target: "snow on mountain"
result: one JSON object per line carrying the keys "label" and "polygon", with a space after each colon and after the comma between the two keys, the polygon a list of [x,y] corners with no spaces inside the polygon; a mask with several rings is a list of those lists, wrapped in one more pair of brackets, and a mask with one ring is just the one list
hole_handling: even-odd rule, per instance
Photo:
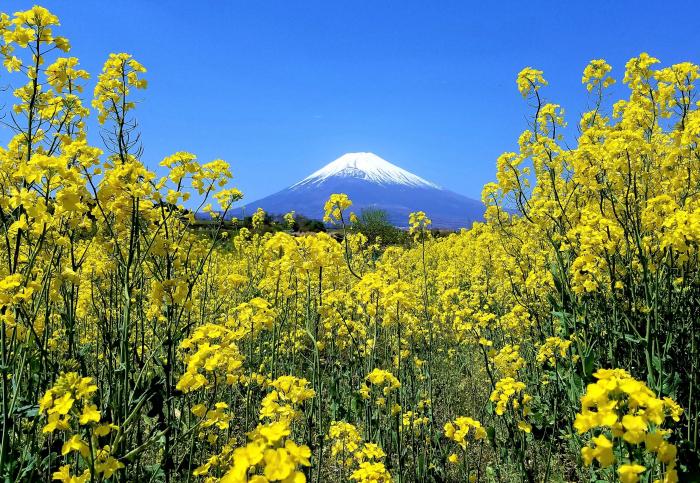
{"label": "snow on mountain", "polygon": [[320,184],[331,177],[346,177],[362,179],[380,184],[394,184],[418,187],[440,188],[439,186],[401,168],[387,161],[373,153],[364,152],[347,153],[313,173],[301,181],[291,186],[292,189],[306,185]]}
{"label": "snow on mountain", "polygon": [[393,164],[372,153],[346,153],[302,180],[283,190],[256,201],[247,203],[241,208],[232,212],[231,216],[241,217],[250,215],[259,207],[273,215],[279,215],[292,211],[313,219],[322,219],[325,201],[334,193],[346,193],[353,202],[351,210],[359,214],[363,209],[374,208],[385,210],[391,222],[400,227],[407,227],[409,213],[416,211],[424,211],[432,221],[435,228],[457,229],[470,226],[475,221],[482,220],[485,208],[481,202],[442,188],[431,182]]}

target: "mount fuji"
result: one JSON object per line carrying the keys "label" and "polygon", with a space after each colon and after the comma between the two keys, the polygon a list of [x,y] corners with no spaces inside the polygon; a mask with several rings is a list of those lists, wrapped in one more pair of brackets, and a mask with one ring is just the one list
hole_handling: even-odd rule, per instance
{"label": "mount fuji", "polygon": [[397,166],[372,153],[359,152],[345,154],[298,182],[283,190],[256,201],[247,203],[242,210],[248,216],[259,207],[269,214],[278,215],[293,211],[312,219],[322,219],[325,201],[334,193],[346,193],[353,203],[350,210],[359,214],[363,208],[376,208],[386,211],[391,222],[397,227],[406,227],[410,212],[424,211],[431,220],[433,228],[453,229],[468,227],[475,221],[482,220],[485,208],[481,202],[445,189]]}

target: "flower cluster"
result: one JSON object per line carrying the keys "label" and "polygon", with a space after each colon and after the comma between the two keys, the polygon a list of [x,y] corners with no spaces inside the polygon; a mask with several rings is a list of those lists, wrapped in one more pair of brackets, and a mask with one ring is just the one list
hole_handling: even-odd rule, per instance
{"label": "flower cluster", "polygon": [[[298,467],[311,465],[309,460],[311,453],[308,447],[304,445],[299,446],[292,440],[287,438],[290,434],[290,430],[285,422],[276,422],[265,425],[261,425],[248,435],[250,441],[246,446],[234,449],[231,455],[232,466],[219,481],[230,483],[246,483],[250,482],[265,483],[278,481],[294,483],[302,483],[306,480],[304,474]],[[206,465],[195,470],[195,475],[205,474],[212,462],[210,461]],[[216,461],[220,461],[221,457],[214,457]]]}
{"label": "flower cluster", "polygon": [[[275,389],[263,400],[260,416],[261,421],[267,418],[268,422],[261,423],[252,431],[248,433],[248,442],[245,446],[237,447],[230,443],[225,445],[220,453],[212,456],[205,463],[194,470],[193,475],[198,476],[207,475],[214,467],[225,471],[221,481],[232,483],[246,483],[254,481],[260,483],[280,481],[291,483],[302,483],[306,481],[304,473],[299,468],[303,466],[310,466],[310,449],[305,445],[298,445],[291,438],[293,418],[298,414],[303,403],[314,396],[315,392],[308,387],[308,381],[290,376],[282,376],[271,383]],[[207,415],[208,420],[214,419],[220,428],[229,426],[227,417],[222,422],[221,417],[210,418],[211,410]],[[217,404],[217,409],[224,409],[226,404]]]}
{"label": "flower cluster", "polygon": [[332,442],[331,449],[332,455],[339,460],[342,467],[351,468],[350,480],[357,481],[361,483],[391,483],[393,479],[383,463],[386,455],[382,448],[373,443],[362,442],[362,439],[356,427],[346,422],[332,422],[327,437]]}
{"label": "flower cluster", "polygon": [[568,340],[553,336],[546,339],[545,343],[539,347],[536,360],[539,363],[543,365],[548,364],[551,366],[555,366],[558,359],[562,359],[566,358],[569,348],[572,344],[572,340]]}
{"label": "flower cluster", "polygon": [[409,233],[417,237],[423,234],[428,229],[432,222],[426,215],[424,211],[419,211],[410,213],[409,218]]}
{"label": "flower cluster", "polygon": [[[588,385],[586,392],[581,399],[582,408],[573,425],[580,435],[594,430],[597,435],[591,438],[593,445],[585,447],[580,451],[585,464],[589,467],[595,459],[601,468],[608,468],[616,462],[620,464],[618,470],[621,481],[633,483],[639,480],[640,475],[648,471],[650,475],[664,476],[660,481],[669,482],[678,481],[676,470],[676,446],[667,441],[672,431],[662,428],[667,417],[679,422],[683,409],[669,397],[659,399],[644,383],[635,379],[624,369],[600,369],[593,375],[598,381]],[[663,464],[665,469],[655,468],[656,462]]]}
{"label": "flower cluster", "polygon": [[360,395],[365,399],[370,399],[371,387],[381,387],[383,396],[378,398],[376,402],[378,406],[383,406],[386,402],[385,397],[401,387],[401,382],[390,372],[382,369],[374,368],[365,378],[366,383],[361,386],[360,391]]}
{"label": "flower cluster", "polygon": [[531,412],[529,404],[532,399],[530,395],[524,392],[526,386],[524,383],[516,380],[512,377],[506,377],[496,382],[495,388],[490,395],[490,400],[496,403],[495,413],[500,416],[504,415],[510,408],[518,423],[518,429],[528,434],[531,430],[531,425],[524,420]]}
{"label": "flower cluster", "polygon": [[332,422],[330,426],[327,438],[332,442],[331,449],[331,453],[333,457],[339,458],[342,464],[349,467],[353,464],[355,452],[359,449],[362,439],[356,427],[348,422]]}
{"label": "flower cluster", "polygon": [[80,377],[76,372],[61,374],[52,388],[47,390],[39,402],[39,409],[41,413],[47,415],[48,420],[42,431],[46,433],[52,433],[57,430],[70,430],[72,420],[77,419],[80,425],[87,425],[100,422],[101,416],[96,406],[90,403],[93,393],[97,390],[97,386],[93,383],[93,379],[89,377]]}
{"label": "flower cluster", "polygon": [[316,393],[309,386],[309,382],[305,379],[292,376],[282,376],[272,381],[270,385],[275,389],[269,393],[263,400],[261,404],[260,419],[267,418],[274,421],[279,420],[284,420],[291,421],[298,418],[300,414],[297,408],[301,406],[303,402],[314,397]]}
{"label": "flower cluster", "polygon": [[523,97],[526,97],[532,93],[536,93],[542,87],[547,85],[547,81],[544,79],[542,71],[530,67],[526,67],[519,72],[516,83],[519,91]]}
{"label": "flower cluster", "polygon": [[[48,421],[42,432],[52,434],[56,431],[75,432],[71,436],[66,435],[60,454],[71,460],[70,454],[77,452],[86,467],[80,475],[71,475],[71,464],[64,465],[53,475],[53,479],[65,482],[89,481],[92,474],[91,469],[103,479],[108,479],[119,469],[124,468],[124,464],[112,455],[112,449],[110,445],[98,446],[99,438],[106,436],[119,428],[113,424],[101,422],[101,415],[95,404],[90,403],[97,388],[91,377],[82,377],[75,373],[62,373],[52,388],[47,391],[39,402],[40,413],[47,415]],[[82,434],[87,434],[86,440]]]}
{"label": "flower cluster", "polygon": [[586,87],[589,92],[599,87],[606,88],[613,84],[616,80],[614,78],[608,75],[612,68],[604,59],[595,59],[588,64],[584,70],[582,77],[582,82]]}
{"label": "flower cluster", "polygon": [[521,370],[525,365],[525,359],[519,355],[520,346],[507,344],[499,352],[492,351],[493,359],[494,364],[500,373],[505,377],[516,377],[519,370]]}
{"label": "flower cluster", "polygon": [[[113,117],[118,122],[125,122],[124,115],[135,108],[135,102],[127,100],[131,88],[146,89],[147,81],[139,76],[146,72],[146,68],[128,54],[124,53],[117,54],[110,54],[109,58],[105,64],[94,91],[93,107],[98,111],[98,119],[101,124],[105,123],[108,117]],[[124,106],[123,110],[119,111],[119,105]]]}
{"label": "flower cluster", "polygon": [[[453,421],[449,422],[444,425],[444,433],[447,438],[455,442],[464,450],[466,450],[468,443],[468,438],[471,434],[473,440],[478,441],[484,439],[487,435],[486,431],[482,426],[480,422],[470,417],[458,417]],[[453,457],[452,462],[456,461]]]}
{"label": "flower cluster", "polygon": [[265,220],[266,214],[262,208],[258,208],[251,218],[251,222],[253,230],[258,230],[262,227]]}
{"label": "flower cluster", "polygon": [[185,358],[187,367],[177,384],[177,389],[185,393],[193,391],[212,384],[219,380],[231,385],[236,382],[243,364],[243,357],[238,350],[238,342],[240,334],[224,326],[216,324],[207,324],[196,328],[191,335],[180,344],[180,348],[187,354]]}
{"label": "flower cluster", "polygon": [[324,208],[324,215],[323,219],[325,223],[336,224],[343,221],[343,212],[352,205],[352,203],[346,194],[332,194],[326,202]]}

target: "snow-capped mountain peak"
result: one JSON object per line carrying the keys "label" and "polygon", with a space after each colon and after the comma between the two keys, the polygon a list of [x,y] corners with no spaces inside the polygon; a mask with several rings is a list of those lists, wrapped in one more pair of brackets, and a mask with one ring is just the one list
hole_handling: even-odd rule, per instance
{"label": "snow-capped mountain peak", "polygon": [[440,189],[440,187],[391,163],[372,153],[365,152],[345,154],[318,170],[299,182],[291,186],[292,190],[302,186],[317,185],[323,183],[330,178],[352,178],[361,179],[383,185],[401,185],[415,187],[433,188]]}
{"label": "snow-capped mountain peak", "polygon": [[424,211],[432,221],[432,227],[454,229],[471,226],[474,221],[483,219],[485,207],[481,202],[440,187],[391,163],[372,153],[361,152],[345,154],[294,185],[243,206],[229,216],[244,217],[259,208],[272,215],[280,215],[293,211],[297,214],[312,219],[320,219],[323,215],[327,201],[333,193],[345,193],[352,201],[352,211],[359,215],[367,209],[378,209],[384,211],[392,225],[407,228],[411,212]]}

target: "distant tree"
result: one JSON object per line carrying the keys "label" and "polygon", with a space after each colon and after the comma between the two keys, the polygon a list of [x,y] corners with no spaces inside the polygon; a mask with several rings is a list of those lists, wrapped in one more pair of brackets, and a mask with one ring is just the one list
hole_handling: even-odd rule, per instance
{"label": "distant tree", "polygon": [[364,208],[357,217],[352,226],[352,231],[364,234],[368,239],[370,243],[375,243],[378,241],[383,245],[402,244],[406,234],[401,230],[397,228],[390,222],[388,214],[385,210],[374,208]]}
{"label": "distant tree", "polygon": [[325,232],[326,230],[325,226],[322,221],[318,220],[310,219],[302,215],[295,215],[295,220],[293,230],[299,232]]}
{"label": "distant tree", "polygon": [[[262,233],[283,231],[287,229],[286,223],[282,216],[274,215],[265,212],[261,225],[257,229],[258,232]],[[253,229],[253,215],[237,219],[232,225],[237,229],[244,227],[249,229]]]}

